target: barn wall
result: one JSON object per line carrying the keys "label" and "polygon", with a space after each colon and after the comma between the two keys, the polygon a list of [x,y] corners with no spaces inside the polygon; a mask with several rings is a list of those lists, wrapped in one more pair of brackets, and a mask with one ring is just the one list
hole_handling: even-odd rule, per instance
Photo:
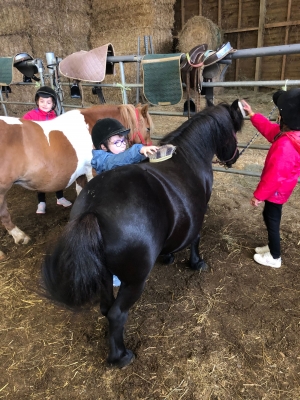
{"label": "barn wall", "polygon": [[[195,15],[200,15],[210,19],[222,30],[225,42],[229,41],[233,47],[239,50],[250,48],[275,46],[300,43],[300,0],[192,0],[176,0],[174,9],[175,13],[175,20],[173,33],[175,42],[178,34],[186,22]],[[235,60],[226,74],[226,81],[243,80],[272,80],[299,79],[300,55],[274,56]]]}

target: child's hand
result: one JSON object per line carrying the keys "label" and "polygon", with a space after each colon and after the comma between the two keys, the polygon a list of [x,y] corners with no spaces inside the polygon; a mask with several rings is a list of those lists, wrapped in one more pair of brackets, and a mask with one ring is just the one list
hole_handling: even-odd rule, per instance
{"label": "child's hand", "polygon": [[259,200],[254,197],[253,196],[250,202],[250,203],[252,206],[256,206],[256,207],[261,203],[263,202]]}
{"label": "child's hand", "polygon": [[241,103],[244,109],[249,116],[252,116],[254,113],[251,107],[245,100],[241,100]]}
{"label": "child's hand", "polygon": [[148,157],[148,154],[153,154],[157,152],[158,148],[157,146],[144,146],[140,149],[140,153],[147,157]]}

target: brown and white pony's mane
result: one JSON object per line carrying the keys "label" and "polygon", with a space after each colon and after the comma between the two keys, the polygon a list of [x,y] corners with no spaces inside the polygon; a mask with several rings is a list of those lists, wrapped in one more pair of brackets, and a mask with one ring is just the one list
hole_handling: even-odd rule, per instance
{"label": "brown and white pony's mane", "polygon": [[147,135],[140,141],[144,144],[151,144],[151,135],[154,131],[154,125],[151,117],[148,111],[148,105],[143,106],[139,103],[136,107],[130,104],[128,105],[123,105],[119,106],[120,110],[121,118],[123,119],[123,123],[125,127],[131,130],[129,137],[130,144],[137,143],[136,139],[139,135],[137,134],[140,132],[147,132]]}

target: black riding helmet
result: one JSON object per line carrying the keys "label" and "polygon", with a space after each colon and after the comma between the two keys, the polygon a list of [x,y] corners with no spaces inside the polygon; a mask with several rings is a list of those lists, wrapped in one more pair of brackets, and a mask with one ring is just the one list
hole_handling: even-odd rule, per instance
{"label": "black riding helmet", "polygon": [[129,134],[130,130],[124,127],[118,120],[111,118],[103,118],[105,119],[98,120],[92,129],[91,133],[93,144],[96,149],[100,149],[101,144],[104,144],[106,147],[107,140],[111,137],[115,135],[125,136]]}
{"label": "black riding helmet", "polygon": [[53,100],[53,105],[52,109],[54,109],[56,107],[57,103],[57,99],[55,91],[50,87],[46,86],[41,86],[37,91],[35,97],[35,102],[37,103],[39,98],[41,97],[43,98],[47,98],[51,97]]}
{"label": "black riding helmet", "polygon": [[277,106],[282,119],[282,123],[286,125],[289,129],[294,130],[300,130],[300,88],[293,88],[287,91],[281,90],[277,91],[273,96],[273,101]]}

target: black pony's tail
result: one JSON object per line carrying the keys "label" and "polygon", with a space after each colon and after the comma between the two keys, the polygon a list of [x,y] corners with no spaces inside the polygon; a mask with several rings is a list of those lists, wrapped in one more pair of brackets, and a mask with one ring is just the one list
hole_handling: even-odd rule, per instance
{"label": "black pony's tail", "polygon": [[54,300],[61,302],[69,306],[79,306],[92,301],[99,297],[101,286],[101,278],[104,268],[104,260],[103,241],[99,225],[95,213],[85,213],[76,219],[68,223],[62,235],[59,239],[52,253],[45,257],[42,267],[42,278],[46,289]]}

